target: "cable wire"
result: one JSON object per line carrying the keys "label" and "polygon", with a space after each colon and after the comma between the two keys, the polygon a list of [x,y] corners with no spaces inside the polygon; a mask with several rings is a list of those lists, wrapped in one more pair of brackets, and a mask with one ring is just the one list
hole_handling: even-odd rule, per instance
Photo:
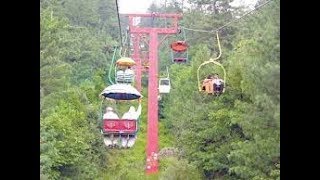
{"label": "cable wire", "polygon": [[123,47],[122,38],[122,33],[120,21],[120,16],[119,11],[118,2],[119,1],[115,0],[116,2],[116,7],[118,20],[119,32],[120,30],[119,34],[120,32],[120,39],[121,47]]}
{"label": "cable wire", "polygon": [[199,32],[210,33],[215,33],[215,32],[220,30],[228,26],[232,23],[241,19],[251,13],[258,10],[259,9],[272,1],[274,0],[270,0],[266,1],[267,2],[261,4],[254,9],[250,11],[247,12],[239,18],[235,19],[232,20],[222,26],[220,26],[220,27],[210,31],[207,30],[195,29],[185,27],[181,27],[181,28],[191,31]]}

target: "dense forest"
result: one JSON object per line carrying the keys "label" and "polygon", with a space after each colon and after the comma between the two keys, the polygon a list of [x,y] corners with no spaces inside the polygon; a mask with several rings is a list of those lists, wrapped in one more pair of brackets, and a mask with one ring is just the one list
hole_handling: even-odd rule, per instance
{"label": "dense forest", "polygon": [[[116,0],[40,0],[40,157],[40,179],[192,179],[280,179],[280,0],[259,0],[255,6],[261,8],[247,15],[244,7],[234,7],[230,5],[233,0],[187,0],[190,6],[186,7],[179,0],[166,0],[168,1],[150,5],[149,12],[183,12],[183,18],[179,23],[184,29],[189,47],[189,61],[185,64],[175,64],[171,62],[168,44],[180,36],[170,36],[159,48],[160,74],[166,74],[166,67],[169,67],[171,83],[171,92],[163,97],[160,103],[160,122],[159,136],[160,152],[171,151],[168,155],[160,156],[160,172],[153,176],[145,176],[145,156],[147,113],[147,101],[148,97],[145,78],[143,82],[143,108],[139,135],[136,143],[132,149],[109,149],[104,146],[100,128],[101,114],[99,94],[109,84],[108,75],[115,46],[120,46],[120,32],[124,36],[127,24],[125,17],[121,17],[122,32],[119,31]],[[224,27],[218,30],[223,54],[219,60],[227,70],[226,92],[220,96],[209,96],[198,91],[197,70],[200,64],[219,55],[215,30],[220,27]],[[208,65],[200,73],[202,79],[210,73],[222,73],[218,66]],[[199,29],[209,32],[195,31]]]}

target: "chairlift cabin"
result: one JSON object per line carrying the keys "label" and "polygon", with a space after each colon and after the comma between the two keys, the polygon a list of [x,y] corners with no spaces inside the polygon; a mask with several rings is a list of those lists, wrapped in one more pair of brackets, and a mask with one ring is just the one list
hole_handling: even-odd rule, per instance
{"label": "chairlift cabin", "polygon": [[172,43],[171,43],[170,47],[172,51],[171,55],[172,57],[172,61],[175,63],[186,63],[188,59],[188,43],[187,45],[186,41],[176,41]]}
{"label": "chairlift cabin", "polygon": [[115,78],[117,83],[121,83],[130,84],[134,81],[134,74],[133,70],[128,67],[130,67],[135,65],[136,64],[134,60],[130,58],[126,57],[123,57],[118,60],[117,59],[116,65],[117,65],[115,69]]}
{"label": "chairlift cabin", "polygon": [[171,85],[170,83],[170,79],[168,78],[160,78],[159,81],[159,93],[163,94],[164,93],[170,93]]}
{"label": "chairlift cabin", "polygon": [[[225,92],[226,75],[226,71],[223,65],[217,61],[221,56],[221,47],[218,32],[216,34],[219,50],[219,55],[215,58],[211,58],[207,61],[206,61],[199,65],[197,71],[198,87],[200,92],[206,92],[206,94],[220,95],[220,94]],[[215,85],[213,77],[208,77],[204,80],[202,84],[201,85],[200,78],[200,71],[203,66],[207,65],[208,64],[213,64],[214,66],[218,66],[223,72],[223,78],[221,82],[223,82],[223,84],[220,88],[219,86],[219,90],[215,89],[216,85]],[[215,81],[217,80],[216,78]]]}
{"label": "chairlift cabin", "polygon": [[[136,139],[136,135],[138,131],[139,123],[139,119],[129,119],[124,117],[123,115],[121,119],[119,114],[116,113],[116,117],[104,116],[102,118],[102,133],[104,137],[104,142],[107,147],[113,147],[128,148],[134,145]],[[114,84],[104,89],[100,95],[104,97],[103,103],[105,99],[110,99],[114,100],[113,102],[121,101],[125,101],[136,100],[142,97],[142,96],[135,88],[130,85],[126,84]],[[101,111],[104,110],[102,103],[101,105]],[[109,108],[111,103],[108,103]],[[141,106],[141,103],[138,105]],[[100,113],[103,114],[103,112]]]}
{"label": "chairlift cabin", "polygon": [[[104,144],[109,148],[129,148],[133,146],[137,137],[137,135],[139,124],[139,120],[137,119],[117,118],[117,119],[109,117],[110,118],[106,117],[103,116],[102,121],[102,128],[101,133],[103,134]],[[110,106],[110,103],[108,103],[108,106]],[[120,114],[116,113],[117,114],[120,116]]]}
{"label": "chairlift cabin", "polygon": [[103,119],[103,127],[102,131],[104,136],[104,142],[107,147],[120,147],[127,148],[132,147],[136,139],[136,134],[138,130],[138,120],[132,119]]}

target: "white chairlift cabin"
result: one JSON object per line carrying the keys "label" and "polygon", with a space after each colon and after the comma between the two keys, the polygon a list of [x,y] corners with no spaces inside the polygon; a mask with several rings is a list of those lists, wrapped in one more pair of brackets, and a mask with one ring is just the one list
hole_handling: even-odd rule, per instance
{"label": "white chairlift cabin", "polygon": [[160,78],[159,81],[159,93],[162,94],[170,93],[171,85],[169,77],[168,67],[167,69],[168,75],[166,78]]}

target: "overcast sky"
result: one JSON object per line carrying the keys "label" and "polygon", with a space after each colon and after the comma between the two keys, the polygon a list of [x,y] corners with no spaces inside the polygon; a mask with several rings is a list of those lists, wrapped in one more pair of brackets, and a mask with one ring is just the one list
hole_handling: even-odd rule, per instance
{"label": "overcast sky", "polygon": [[[154,1],[157,3],[164,3],[165,1],[166,0],[118,0],[119,6],[119,12],[122,13],[145,13],[150,5]],[[232,4],[236,6],[238,5],[242,5],[246,4],[247,5],[251,8],[253,8],[253,6],[257,0],[234,0],[234,1]],[[168,2],[170,1],[168,0],[166,1]]]}

